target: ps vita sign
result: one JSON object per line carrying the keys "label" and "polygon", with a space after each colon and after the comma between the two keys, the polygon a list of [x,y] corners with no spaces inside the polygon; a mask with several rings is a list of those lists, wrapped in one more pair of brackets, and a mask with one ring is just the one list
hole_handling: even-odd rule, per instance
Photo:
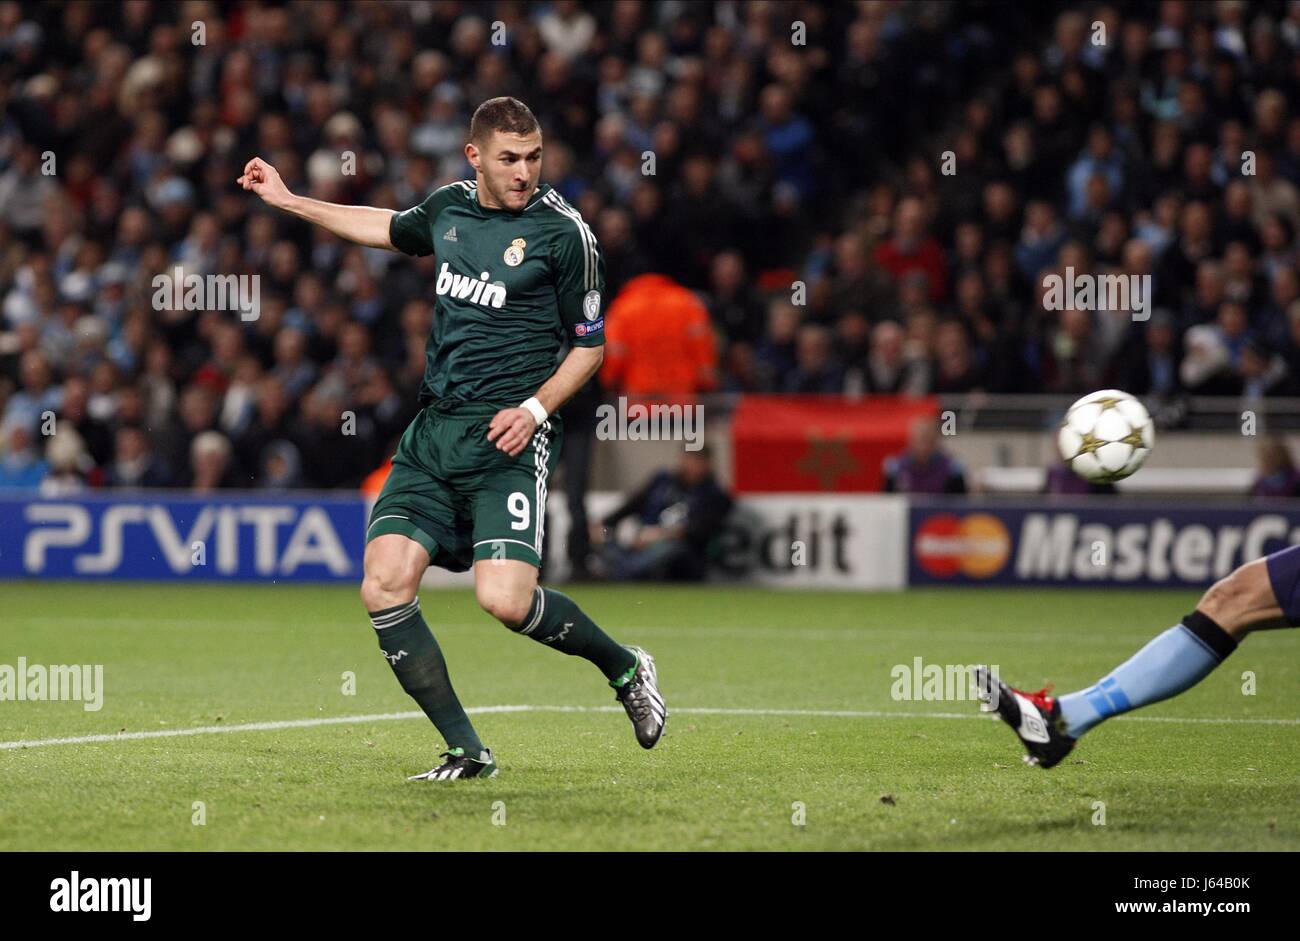
{"label": "ps vita sign", "polygon": [[335,504],[330,502],[262,503],[184,501],[124,502],[36,501],[20,508],[13,504],[0,505],[0,514],[15,516],[14,525],[0,535],[0,559],[20,570],[0,569],[10,574],[75,577],[93,576],[122,577],[262,578],[267,577],[326,579],[351,577],[358,573],[365,515],[360,501]]}

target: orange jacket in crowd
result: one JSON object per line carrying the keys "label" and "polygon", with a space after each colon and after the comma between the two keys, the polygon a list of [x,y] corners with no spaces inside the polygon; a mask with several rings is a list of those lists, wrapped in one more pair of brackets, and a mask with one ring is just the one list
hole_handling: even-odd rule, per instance
{"label": "orange jacket in crowd", "polygon": [[692,292],[665,275],[643,274],[629,280],[607,309],[605,329],[606,342],[604,363],[600,372],[601,384],[610,391],[631,396],[648,396],[703,392],[716,388],[718,362],[714,335],[708,311]]}
{"label": "orange jacket in crowd", "polygon": [[381,491],[392,469],[392,458],[390,457],[381,465],[363,479],[360,490],[363,496],[370,497],[377,497]]}

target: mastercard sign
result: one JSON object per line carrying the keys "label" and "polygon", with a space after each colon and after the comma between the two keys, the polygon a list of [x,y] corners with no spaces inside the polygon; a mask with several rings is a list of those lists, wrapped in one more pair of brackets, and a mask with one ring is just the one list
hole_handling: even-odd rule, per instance
{"label": "mastercard sign", "polygon": [[912,549],[915,561],[926,573],[937,578],[950,578],[959,574],[975,579],[987,579],[999,575],[1010,557],[1011,539],[1006,527],[998,517],[983,513],[965,514],[939,513],[927,517],[916,527]]}

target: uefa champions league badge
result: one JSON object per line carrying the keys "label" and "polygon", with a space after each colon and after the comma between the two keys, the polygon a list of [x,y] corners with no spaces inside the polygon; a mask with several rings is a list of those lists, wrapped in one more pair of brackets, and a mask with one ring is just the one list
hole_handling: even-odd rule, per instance
{"label": "uefa champions league badge", "polygon": [[524,256],[524,249],[527,242],[522,238],[517,238],[512,241],[511,246],[506,249],[503,256],[503,260],[508,266],[515,267],[522,263]]}
{"label": "uefa champions league badge", "polygon": [[589,321],[594,321],[599,317],[600,307],[600,293],[595,290],[591,290],[584,296],[583,303],[583,311],[585,318]]}

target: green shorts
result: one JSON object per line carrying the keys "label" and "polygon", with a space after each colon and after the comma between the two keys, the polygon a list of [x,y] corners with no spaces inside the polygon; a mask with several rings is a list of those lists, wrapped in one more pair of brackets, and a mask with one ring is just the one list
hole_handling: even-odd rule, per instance
{"label": "green shorts", "polygon": [[544,421],[523,451],[516,458],[507,455],[486,438],[489,421],[501,408],[488,404],[439,401],[425,407],[405,430],[394,456],[392,470],[371,511],[366,542],[385,534],[401,534],[418,542],[428,551],[431,564],[456,572],[466,571],[480,559],[515,559],[540,567],[548,482],[560,454],[563,427],[556,416]]}

